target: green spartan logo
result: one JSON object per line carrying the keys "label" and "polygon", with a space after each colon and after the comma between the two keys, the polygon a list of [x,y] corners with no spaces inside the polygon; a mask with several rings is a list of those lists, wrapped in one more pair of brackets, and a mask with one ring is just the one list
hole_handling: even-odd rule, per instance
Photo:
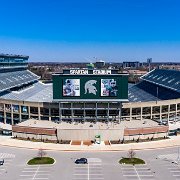
{"label": "green spartan logo", "polygon": [[84,86],[85,90],[85,93],[83,94],[92,94],[96,95],[97,90],[95,86],[95,84],[98,82],[95,80],[90,80],[85,83],[85,88]]}

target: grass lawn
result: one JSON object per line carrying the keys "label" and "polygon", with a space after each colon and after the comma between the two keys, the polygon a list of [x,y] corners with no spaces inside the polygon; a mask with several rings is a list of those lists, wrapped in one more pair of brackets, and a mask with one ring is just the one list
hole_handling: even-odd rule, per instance
{"label": "grass lawn", "polygon": [[27,164],[30,165],[37,165],[48,164],[52,164],[56,161],[52,158],[50,157],[41,157],[43,158],[39,157],[36,157],[34,158],[30,160],[29,160]]}
{"label": "grass lawn", "polygon": [[140,164],[145,164],[145,161],[141,159],[137,158],[123,158],[118,162],[121,164],[133,164],[131,165]]}

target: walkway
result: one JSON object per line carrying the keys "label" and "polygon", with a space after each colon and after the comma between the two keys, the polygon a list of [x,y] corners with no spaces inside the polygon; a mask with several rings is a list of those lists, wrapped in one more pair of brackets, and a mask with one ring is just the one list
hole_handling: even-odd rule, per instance
{"label": "walkway", "polygon": [[9,137],[0,136],[0,145],[5,146],[16,147],[21,148],[38,149],[43,148],[41,149],[60,151],[126,151],[130,149],[139,150],[151,149],[164,148],[169,147],[180,146],[180,136],[171,137],[171,139],[162,140],[149,142],[134,143],[128,144],[105,145],[96,145],[88,146],[84,145],[76,146],[78,145],[60,144],[47,143],[39,142],[35,142],[19,140],[13,139]]}

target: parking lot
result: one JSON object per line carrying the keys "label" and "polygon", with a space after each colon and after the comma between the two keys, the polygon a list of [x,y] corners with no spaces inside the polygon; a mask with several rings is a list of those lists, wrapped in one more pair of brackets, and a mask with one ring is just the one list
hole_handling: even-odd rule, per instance
{"label": "parking lot", "polygon": [[[136,151],[136,156],[145,160],[146,164],[144,165],[121,165],[118,163],[120,158],[127,156],[127,152],[61,152],[47,151],[48,156],[55,158],[56,163],[53,165],[28,166],[27,163],[28,160],[37,155],[38,150],[30,150],[10,148],[5,147],[1,147],[0,157],[4,159],[5,161],[4,165],[0,166],[0,180],[55,180],[59,179],[64,180],[126,180],[180,180],[180,165],[176,164],[175,160],[177,160],[178,154],[178,148],[172,148],[160,150],[144,151]],[[84,157],[88,159],[88,164],[75,164],[74,160]]]}
{"label": "parking lot", "polygon": [[147,165],[135,165],[137,166],[129,165],[121,165],[121,168],[123,176],[125,179],[129,179],[130,180],[130,179],[145,180],[155,180],[154,174],[151,170]]}
{"label": "parking lot", "polygon": [[73,179],[76,180],[103,180],[104,178],[102,172],[102,160],[98,158],[87,158],[88,160],[88,164],[74,164]]}
{"label": "parking lot", "polygon": [[163,154],[158,156],[159,159],[170,161],[177,163],[179,162],[180,164],[180,154],[178,158],[178,153],[172,153],[170,154]]}
{"label": "parking lot", "polygon": [[163,154],[158,156],[158,157],[161,161],[162,162],[163,162],[164,169],[169,172],[170,172],[170,174],[172,177],[172,179],[180,179],[180,162],[178,157],[178,153],[173,153],[171,154]]}
{"label": "parking lot", "polygon": [[3,160],[4,160],[4,164],[0,166],[0,175],[2,175],[6,173],[7,173],[8,167],[12,164],[12,160],[16,157],[15,156],[14,154],[4,153],[0,153],[0,159]]}
{"label": "parking lot", "polygon": [[180,179],[180,166],[176,164],[170,164],[168,165],[167,166],[167,167],[171,174],[174,178],[175,179]]}
{"label": "parking lot", "polygon": [[51,165],[46,165],[30,166],[26,165],[28,166],[24,167],[20,175],[18,180],[49,180],[52,175],[53,170],[53,166]]}

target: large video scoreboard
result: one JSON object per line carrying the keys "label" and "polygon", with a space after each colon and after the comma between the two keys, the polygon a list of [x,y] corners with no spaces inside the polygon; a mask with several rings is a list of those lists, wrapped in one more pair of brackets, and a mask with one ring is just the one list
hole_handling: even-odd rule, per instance
{"label": "large video scoreboard", "polygon": [[80,69],[71,69],[69,70],[64,70],[62,74],[54,74],[53,77],[53,100],[56,101],[123,101],[128,101],[128,75],[126,74],[118,74],[118,70],[100,70],[94,69],[96,70]]}

